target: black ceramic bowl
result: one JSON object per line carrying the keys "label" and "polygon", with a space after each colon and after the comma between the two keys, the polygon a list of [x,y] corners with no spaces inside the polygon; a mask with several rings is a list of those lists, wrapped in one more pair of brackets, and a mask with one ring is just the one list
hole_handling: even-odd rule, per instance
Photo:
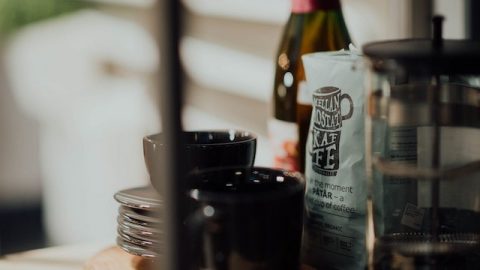
{"label": "black ceramic bowl", "polygon": [[[187,173],[204,169],[218,167],[243,166],[253,166],[255,158],[256,146],[256,135],[250,132],[235,130],[204,130],[200,131],[184,131],[182,134],[185,144],[184,149],[184,167]],[[162,160],[165,147],[163,135],[160,133],[144,137],[143,141],[144,157],[152,185],[160,192],[160,187],[162,171],[165,163]]]}

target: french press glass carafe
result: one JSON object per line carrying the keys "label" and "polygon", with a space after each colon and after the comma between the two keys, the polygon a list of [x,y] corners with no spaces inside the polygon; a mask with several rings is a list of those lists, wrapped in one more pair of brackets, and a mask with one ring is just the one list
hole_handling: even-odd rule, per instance
{"label": "french press glass carafe", "polygon": [[370,68],[367,85],[367,159],[374,231],[373,268],[378,269],[480,269],[480,42],[461,40],[444,40],[441,35],[442,18],[436,17],[434,21],[434,39],[412,39],[370,43],[363,47]]}

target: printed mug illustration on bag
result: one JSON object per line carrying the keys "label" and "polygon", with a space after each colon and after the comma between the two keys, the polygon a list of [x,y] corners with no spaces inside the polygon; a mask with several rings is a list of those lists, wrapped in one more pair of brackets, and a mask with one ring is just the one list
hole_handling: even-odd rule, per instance
{"label": "printed mug illustration on bag", "polygon": [[[340,161],[339,152],[340,139],[341,135],[342,121],[349,119],[353,113],[353,102],[351,97],[347,94],[341,94],[341,89],[334,87],[323,87],[315,91],[313,95],[313,108],[312,148],[310,152],[312,163],[312,169],[319,174],[327,176],[336,176]],[[349,101],[348,113],[342,116],[342,106],[343,100]]]}

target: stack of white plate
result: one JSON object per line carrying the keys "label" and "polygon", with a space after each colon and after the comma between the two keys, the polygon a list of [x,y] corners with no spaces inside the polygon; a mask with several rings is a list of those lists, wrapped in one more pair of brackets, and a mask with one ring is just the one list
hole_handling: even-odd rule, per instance
{"label": "stack of white plate", "polygon": [[146,186],[119,191],[114,196],[115,200],[121,204],[119,211],[117,220],[118,224],[118,228],[117,245],[127,252],[132,254],[145,257],[156,258],[162,253],[163,241],[163,224],[161,216],[162,203],[157,192],[150,186]]}

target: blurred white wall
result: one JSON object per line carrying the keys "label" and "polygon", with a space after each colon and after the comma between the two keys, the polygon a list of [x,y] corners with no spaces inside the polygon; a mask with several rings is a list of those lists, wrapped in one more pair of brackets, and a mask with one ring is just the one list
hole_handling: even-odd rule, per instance
{"label": "blurred white wall", "polygon": [[5,69],[3,63],[3,52],[0,56],[0,66],[0,208],[7,208],[28,207],[37,204],[41,198],[41,180],[39,164],[38,139],[38,127],[35,121],[26,116],[15,101],[5,75]]}
{"label": "blurred white wall", "polygon": [[444,37],[454,39],[461,39],[466,37],[465,16],[465,0],[454,0],[456,1],[448,0],[434,0],[434,14],[442,15],[445,17],[444,26]]}

